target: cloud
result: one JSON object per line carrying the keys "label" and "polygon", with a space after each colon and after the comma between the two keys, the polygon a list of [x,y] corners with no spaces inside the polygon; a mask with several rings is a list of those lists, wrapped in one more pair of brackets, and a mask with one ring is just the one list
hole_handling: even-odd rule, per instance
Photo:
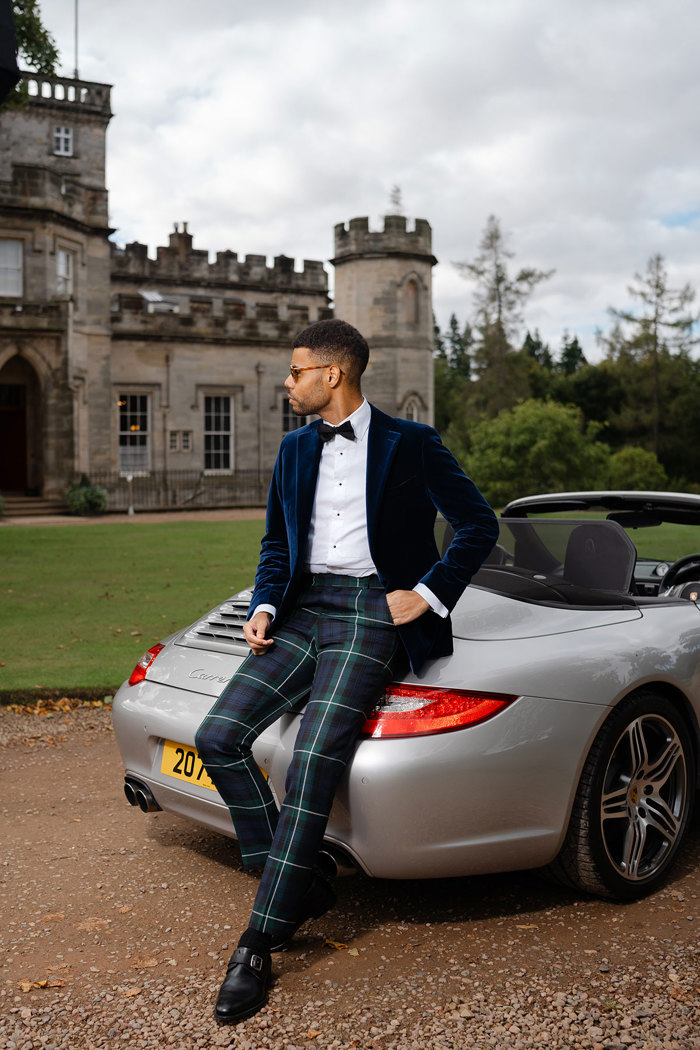
{"label": "cloud", "polygon": [[[333,224],[357,215],[380,216],[387,207],[391,186],[400,184],[407,213],[430,220],[436,256],[435,305],[443,327],[453,310],[463,322],[471,311],[470,288],[451,267],[451,261],[473,258],[488,214],[496,214],[511,237],[517,264],[557,269],[554,277],[536,291],[525,321],[557,346],[563,329],[586,334],[607,323],[607,306],[626,304],[626,286],[656,250],[665,254],[672,280],[697,282],[700,144],[696,123],[700,105],[695,56],[700,10],[688,0],[615,0],[501,0],[496,4],[482,0],[354,0],[353,4],[314,0],[244,2],[236,0],[93,1],[81,11],[81,76],[114,83],[108,162],[111,215],[120,239],[163,244],[174,221],[188,220],[199,247],[312,258],[331,257]],[[42,12],[72,69],[72,7],[63,0],[43,0]]]}

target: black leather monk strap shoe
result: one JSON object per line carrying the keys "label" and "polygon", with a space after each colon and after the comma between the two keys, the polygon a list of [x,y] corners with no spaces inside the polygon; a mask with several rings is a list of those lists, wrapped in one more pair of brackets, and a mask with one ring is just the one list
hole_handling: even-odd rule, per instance
{"label": "black leather monk strap shoe", "polygon": [[236,1023],[253,1015],[266,1003],[271,977],[271,962],[269,952],[259,953],[247,948],[238,947],[234,952],[229,963],[224,981],[221,986],[214,1011],[215,1018],[221,1023]]}
{"label": "black leather monk strap shoe", "polygon": [[329,883],[320,875],[314,874],[312,880],[301,901],[298,919],[293,927],[283,937],[280,941],[272,944],[271,952],[278,952],[287,947],[298,930],[308,919],[319,918],[333,907],[336,902],[335,894]]}

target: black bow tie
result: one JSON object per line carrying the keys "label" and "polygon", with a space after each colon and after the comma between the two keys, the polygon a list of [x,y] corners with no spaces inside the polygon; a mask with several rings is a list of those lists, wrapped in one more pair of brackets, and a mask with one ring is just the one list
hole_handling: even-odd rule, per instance
{"label": "black bow tie", "polygon": [[355,441],[355,434],[351,423],[347,420],[337,427],[331,425],[321,421],[318,427],[318,433],[323,443],[331,440],[337,435],[341,435],[351,441]]}

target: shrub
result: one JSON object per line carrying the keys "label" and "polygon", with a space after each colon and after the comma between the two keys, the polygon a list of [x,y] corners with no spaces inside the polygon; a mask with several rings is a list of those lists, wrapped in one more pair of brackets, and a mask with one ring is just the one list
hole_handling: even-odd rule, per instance
{"label": "shrub", "polygon": [[108,508],[108,495],[105,489],[100,486],[91,483],[86,475],[83,475],[78,484],[70,488],[65,495],[69,513],[75,515],[103,514]]}
{"label": "shrub", "polygon": [[1,494],[0,495],[0,516],[1,518],[4,514],[5,505],[4,500]]}
{"label": "shrub", "polygon": [[496,418],[478,423],[472,431],[472,448],[465,458],[467,471],[490,502],[496,506],[502,506],[510,499],[536,493],[597,488],[606,471],[609,455],[608,446],[597,440],[600,425],[586,422],[579,408],[554,402],[533,399],[501,412]]}
{"label": "shrub", "polygon": [[636,446],[626,446],[611,455],[607,470],[607,486],[613,489],[628,490],[663,490],[668,482],[666,472],[653,452]]}

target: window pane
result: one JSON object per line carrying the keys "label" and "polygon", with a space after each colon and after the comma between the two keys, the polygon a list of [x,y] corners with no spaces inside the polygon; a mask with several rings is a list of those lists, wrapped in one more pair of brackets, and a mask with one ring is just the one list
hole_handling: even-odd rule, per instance
{"label": "window pane", "polygon": [[[206,470],[230,470],[232,463],[231,449],[232,445],[232,405],[230,397],[221,395],[209,395],[204,398],[204,466]],[[183,432],[183,449],[185,449],[185,433],[189,436],[191,432]],[[187,449],[190,445],[188,440]]]}
{"label": "window pane", "polygon": [[53,144],[53,150],[55,154],[66,156],[73,156],[73,129],[69,127],[59,125],[54,127]]}
{"label": "window pane", "polygon": [[57,290],[59,294],[65,294],[70,295],[73,291],[73,253],[63,249],[59,249],[57,253]]}
{"label": "window pane", "polygon": [[148,395],[136,394],[120,394],[118,399],[119,417],[119,468],[122,473],[144,472],[149,470]]}
{"label": "window pane", "polygon": [[0,240],[0,295],[11,296],[22,296],[22,250],[23,246],[21,241],[7,240]]}

